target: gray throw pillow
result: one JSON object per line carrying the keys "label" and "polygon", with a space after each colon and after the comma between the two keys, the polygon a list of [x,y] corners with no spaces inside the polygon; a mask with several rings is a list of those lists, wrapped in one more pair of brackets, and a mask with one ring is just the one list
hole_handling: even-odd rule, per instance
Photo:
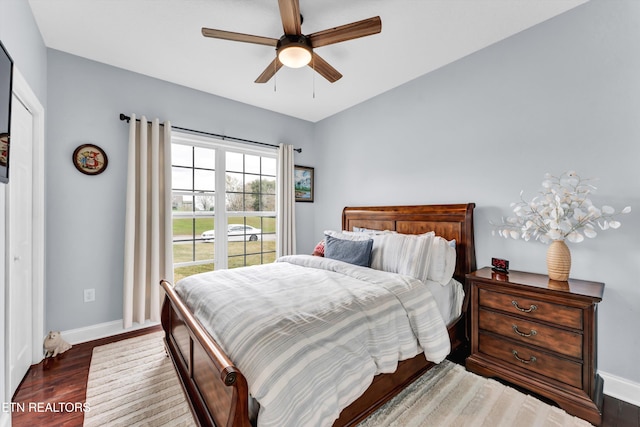
{"label": "gray throw pillow", "polygon": [[325,258],[334,259],[360,266],[370,267],[371,263],[371,255],[373,243],[373,239],[361,240],[342,240],[329,235],[325,235]]}

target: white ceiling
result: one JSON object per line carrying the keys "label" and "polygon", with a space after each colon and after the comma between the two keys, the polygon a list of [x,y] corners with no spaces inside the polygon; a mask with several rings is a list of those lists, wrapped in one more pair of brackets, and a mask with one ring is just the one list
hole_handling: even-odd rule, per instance
{"label": "white ceiling", "polygon": [[584,3],[589,0],[300,0],[300,9],[304,19],[302,31],[307,34],[375,16],[382,17],[382,33],[319,48],[315,51],[344,75],[333,85],[307,67],[298,69],[283,68],[266,85],[253,82],[276,55],[272,47],[202,37],[200,28],[205,27],[276,38],[283,34],[277,0],[29,0],[37,24],[48,47],[277,112],[315,122],[400,85]]}

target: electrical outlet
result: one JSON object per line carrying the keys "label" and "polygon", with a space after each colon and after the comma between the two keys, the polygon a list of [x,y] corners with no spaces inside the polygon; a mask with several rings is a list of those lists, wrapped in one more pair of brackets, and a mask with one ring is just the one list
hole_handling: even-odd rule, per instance
{"label": "electrical outlet", "polygon": [[85,289],[84,292],[84,303],[96,301],[95,300],[95,289]]}

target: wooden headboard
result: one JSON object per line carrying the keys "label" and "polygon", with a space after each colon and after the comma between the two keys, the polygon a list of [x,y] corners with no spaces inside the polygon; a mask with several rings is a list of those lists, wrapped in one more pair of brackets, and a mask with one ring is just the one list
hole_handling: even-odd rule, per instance
{"label": "wooden headboard", "polygon": [[454,276],[459,282],[464,283],[466,274],[476,270],[473,219],[473,210],[476,203],[466,204],[399,206],[357,207],[344,207],[342,218],[342,229],[351,231],[354,227],[358,227],[379,230],[391,230],[406,234],[420,234],[432,231],[448,240],[455,239],[457,256]]}

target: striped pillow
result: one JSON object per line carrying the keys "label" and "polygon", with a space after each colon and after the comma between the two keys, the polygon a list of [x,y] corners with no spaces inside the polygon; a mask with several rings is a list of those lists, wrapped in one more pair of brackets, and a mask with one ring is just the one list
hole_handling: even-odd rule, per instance
{"label": "striped pillow", "polygon": [[438,282],[443,286],[449,283],[455,271],[456,257],[455,241],[454,241],[454,246],[447,240],[439,236],[435,236],[432,243],[431,259],[428,271],[428,279]]}
{"label": "striped pillow", "polygon": [[432,243],[435,233],[431,232],[420,235],[392,234],[385,234],[373,236],[374,242],[371,267],[379,270],[407,275],[414,277],[422,281],[426,281],[428,277]]}

